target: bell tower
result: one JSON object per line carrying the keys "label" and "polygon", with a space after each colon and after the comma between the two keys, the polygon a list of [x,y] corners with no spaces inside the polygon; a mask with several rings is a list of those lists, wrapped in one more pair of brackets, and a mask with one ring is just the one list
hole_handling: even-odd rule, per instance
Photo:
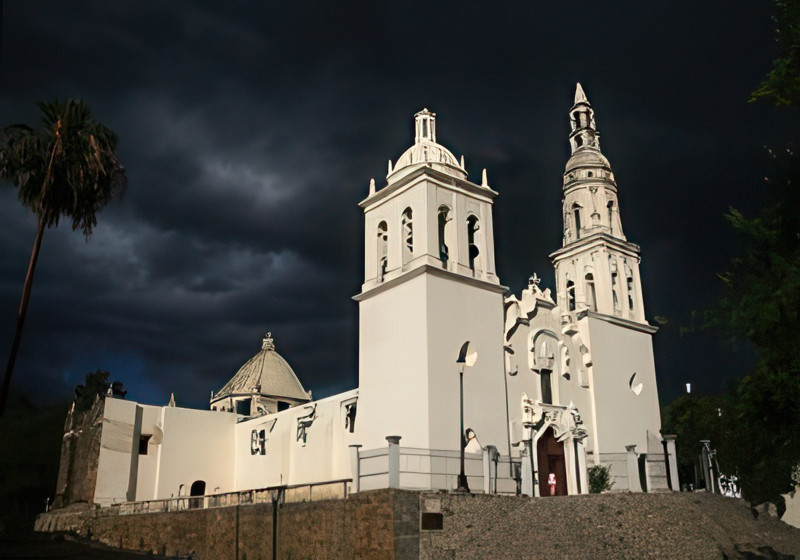
{"label": "bell tower", "polygon": [[489,187],[484,170],[480,185],[469,181],[463,158],[459,161],[449,150],[437,142],[437,121],[434,113],[424,108],[414,116],[414,142],[393,165],[390,160],[385,187],[377,189],[372,181],[368,197],[360,203],[365,219],[364,282],[360,293],[353,298],[359,303],[359,433],[364,450],[386,446],[386,435],[401,435],[403,446],[431,449],[459,450],[458,350],[468,340],[479,355],[476,365],[464,374],[464,404],[465,426],[474,429],[482,444],[493,444],[505,454],[508,448],[504,417],[496,412],[504,409],[503,294],[507,288],[501,285],[495,271],[492,204],[498,193]]}
{"label": "bell tower", "polygon": [[552,254],[556,270],[558,303],[564,313],[578,312],[584,309],[641,323],[645,323],[639,268],[640,251],[638,246],[627,241],[623,231],[618,208],[617,185],[610,164],[601,151],[594,113],[580,83],[577,83],[573,108],[569,110],[571,156],[566,165],[563,183],[563,207],[562,212],[564,223],[562,248]]}

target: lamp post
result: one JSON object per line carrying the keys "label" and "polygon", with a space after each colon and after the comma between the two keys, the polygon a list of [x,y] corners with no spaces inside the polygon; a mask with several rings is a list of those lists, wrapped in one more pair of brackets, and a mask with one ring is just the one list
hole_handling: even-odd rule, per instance
{"label": "lamp post", "polygon": [[470,367],[474,365],[477,359],[477,352],[471,350],[469,341],[466,341],[461,348],[456,362],[459,366],[460,415],[460,433],[459,437],[460,457],[460,473],[458,477],[458,486],[456,491],[470,493],[467,478],[465,472],[465,448],[463,439],[464,437],[464,407],[463,384],[463,375],[465,367]]}

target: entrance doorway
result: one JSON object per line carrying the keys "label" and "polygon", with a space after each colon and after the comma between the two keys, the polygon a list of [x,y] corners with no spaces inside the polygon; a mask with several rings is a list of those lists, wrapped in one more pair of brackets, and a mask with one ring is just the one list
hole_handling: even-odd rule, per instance
{"label": "entrance doorway", "polygon": [[205,493],[205,489],[206,485],[205,481],[199,480],[194,482],[191,486],[190,491],[190,496],[198,496],[200,497],[190,498],[190,508],[203,508],[203,497]]}
{"label": "entrance doorway", "polygon": [[552,428],[547,428],[545,432],[539,439],[537,443],[538,469],[538,475],[540,496],[550,496],[550,486],[548,482],[549,474],[554,474],[556,483],[555,488],[555,495],[564,496],[568,494],[567,488],[566,465],[563,444],[556,441]]}

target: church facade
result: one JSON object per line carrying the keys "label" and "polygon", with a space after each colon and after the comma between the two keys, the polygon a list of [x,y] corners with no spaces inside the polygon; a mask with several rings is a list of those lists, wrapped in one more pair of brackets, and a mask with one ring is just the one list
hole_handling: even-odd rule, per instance
{"label": "church facade", "polygon": [[[364,281],[355,299],[359,308],[359,388],[315,401],[267,334],[260,349],[210,401],[210,411],[146,405],[107,396],[97,420],[101,425],[91,501],[100,505],[227,493],[266,488],[344,482],[350,492],[382,487],[453,490],[459,485],[462,449],[466,479],[472,491],[537,496],[588,493],[588,470],[594,465],[610,466],[615,491],[658,491],[678,488],[673,438],[662,436],[652,341],[656,328],[646,322],[639,271],[640,251],[623,233],[614,174],[600,147],[593,109],[579,84],[569,115],[571,155],[563,179],[563,243],[551,256],[555,265],[557,297],[540,287],[536,274],[518,297],[501,284],[495,265],[492,208],[498,193],[488,185],[485,169],[480,183],[470,181],[463,161],[437,142],[436,115],[426,109],[416,114],[414,144],[389,166],[385,185],[378,189],[372,180],[367,198],[360,203],[365,220]],[[70,481],[83,470],[63,452],[58,492],[62,504],[68,503]],[[74,446],[80,431],[68,428],[63,446]],[[458,352],[469,347],[469,359]]]}

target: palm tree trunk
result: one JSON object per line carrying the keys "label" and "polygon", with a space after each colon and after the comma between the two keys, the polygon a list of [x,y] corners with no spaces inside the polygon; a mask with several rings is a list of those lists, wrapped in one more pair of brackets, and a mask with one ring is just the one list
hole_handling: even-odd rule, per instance
{"label": "palm tree trunk", "polygon": [[45,225],[44,220],[40,217],[38,229],[35,240],[24,285],[17,321],[16,329],[7,366],[0,396],[0,419],[4,414],[10,386],[10,382],[14,367],[30,298],[35,269],[41,245]]}

